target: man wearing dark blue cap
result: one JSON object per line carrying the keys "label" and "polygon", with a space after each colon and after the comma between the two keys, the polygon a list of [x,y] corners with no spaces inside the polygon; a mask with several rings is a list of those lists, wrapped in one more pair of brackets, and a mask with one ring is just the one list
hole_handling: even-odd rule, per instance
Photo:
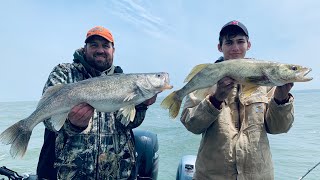
{"label": "man wearing dark blue cap", "polygon": [[[292,83],[277,87],[250,86],[237,84],[232,78],[224,77],[214,86],[188,95],[184,105],[181,117],[181,121],[188,130],[196,134],[202,134],[202,138],[198,152],[196,163],[196,171],[193,178],[197,180],[210,180],[214,179],[225,180],[274,180],[274,175],[273,166],[267,133],[274,134],[286,133],[291,127],[294,119],[293,114],[293,97],[289,92],[293,85]],[[218,50],[223,53],[223,57],[219,58],[218,63],[225,60],[236,59],[243,59],[251,46],[248,30],[243,24],[238,21],[232,21],[223,26],[219,34],[219,39]]]}

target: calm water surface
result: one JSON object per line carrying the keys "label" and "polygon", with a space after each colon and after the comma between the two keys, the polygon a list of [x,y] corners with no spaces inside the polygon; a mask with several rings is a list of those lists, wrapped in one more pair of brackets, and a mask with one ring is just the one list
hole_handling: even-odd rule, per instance
{"label": "calm water surface", "polygon": [[[308,171],[312,167],[320,161],[320,90],[317,91],[297,91],[292,94],[295,96],[295,121],[293,126],[288,133],[279,135],[269,135],[270,142],[275,169],[275,180],[289,180],[298,179]],[[146,119],[139,129],[148,130],[157,134],[159,143],[159,169],[158,180],[174,180],[176,175],[177,168],[181,157],[185,155],[196,155],[201,136],[188,132],[180,122],[179,119],[173,120],[169,118],[168,112],[161,108],[160,105],[162,98],[158,98],[157,102],[149,108]],[[0,166],[5,166],[20,173],[35,173],[39,154],[43,141],[43,135],[44,127],[41,123],[34,128],[26,154],[22,159],[11,159],[9,152],[9,146],[1,145],[0,152]],[[33,112],[38,102],[0,102],[0,132],[19,120],[25,118]],[[309,173],[304,180],[320,180],[320,166]]]}

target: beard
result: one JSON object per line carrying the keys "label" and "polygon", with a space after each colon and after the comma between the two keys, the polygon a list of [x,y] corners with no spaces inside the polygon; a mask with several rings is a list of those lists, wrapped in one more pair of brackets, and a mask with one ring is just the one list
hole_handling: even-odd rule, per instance
{"label": "beard", "polygon": [[[105,58],[102,60],[97,57],[97,55],[92,56],[94,57],[87,57],[87,61],[89,65],[96,69],[100,71],[104,71],[108,69],[112,66],[113,62],[113,56],[111,55],[104,55]],[[100,54],[99,56],[101,56]]]}

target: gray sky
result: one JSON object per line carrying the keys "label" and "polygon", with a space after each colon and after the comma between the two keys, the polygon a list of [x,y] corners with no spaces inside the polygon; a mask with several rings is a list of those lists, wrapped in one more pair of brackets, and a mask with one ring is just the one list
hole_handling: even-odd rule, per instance
{"label": "gray sky", "polygon": [[39,100],[45,83],[50,72],[56,64],[67,62],[72,62],[74,50],[83,46],[86,32],[94,26],[101,25],[111,30],[114,36],[116,49],[114,63],[122,67],[126,73],[168,71],[175,90],[184,86],[183,80],[194,66],[201,63],[213,62],[221,55],[217,48],[219,30],[227,21],[238,20],[245,24],[249,31],[252,47],[246,56],[259,59],[304,65],[313,69],[309,76],[315,77],[313,81],[305,83],[296,83],[293,90],[310,89],[320,89],[319,76],[319,61],[315,55],[319,51],[320,33],[320,1],[314,0],[295,1],[289,0],[262,0],[252,1],[248,0],[238,1],[205,0],[201,1],[191,0],[154,0],[119,0],[65,1],[61,0],[51,1],[30,0],[26,1],[13,0],[2,2],[0,8],[1,30],[0,38],[2,42],[0,46],[2,57],[0,69],[1,94],[0,101],[18,101]]}

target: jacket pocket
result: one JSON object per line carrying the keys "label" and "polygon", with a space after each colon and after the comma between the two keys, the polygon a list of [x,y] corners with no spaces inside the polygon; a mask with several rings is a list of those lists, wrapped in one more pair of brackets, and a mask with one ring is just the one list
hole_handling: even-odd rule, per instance
{"label": "jacket pocket", "polygon": [[264,96],[260,97],[253,97],[244,102],[245,108],[245,114],[247,121],[247,126],[249,127],[255,125],[259,125],[264,124],[265,116],[267,110],[268,102],[268,98]]}
{"label": "jacket pocket", "polygon": [[95,165],[96,164],[95,153],[96,151],[94,150],[95,146],[93,146],[95,143],[95,139],[94,135],[88,135],[78,134],[73,136],[69,136],[61,142],[60,139],[56,142],[58,147],[56,151],[56,161],[55,165],[57,166],[58,171],[61,175],[70,177],[74,173],[78,178],[79,174],[81,176],[93,175]]}

